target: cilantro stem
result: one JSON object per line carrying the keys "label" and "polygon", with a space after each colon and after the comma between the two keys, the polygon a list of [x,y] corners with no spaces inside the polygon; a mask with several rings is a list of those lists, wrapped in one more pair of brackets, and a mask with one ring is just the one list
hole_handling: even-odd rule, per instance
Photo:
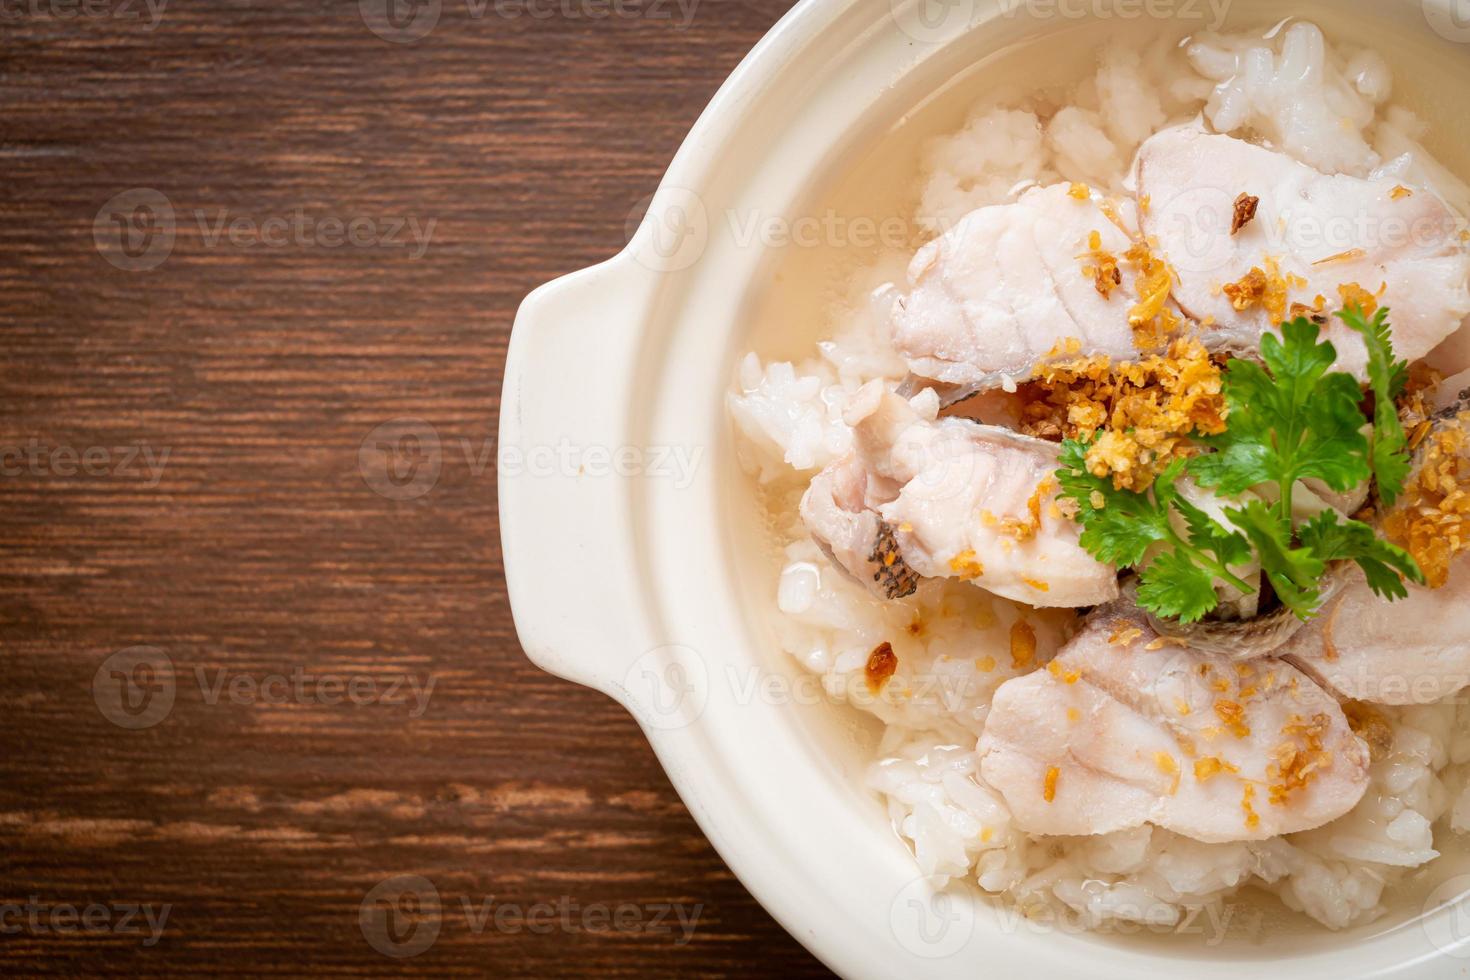
{"label": "cilantro stem", "polygon": [[1292,523],[1294,485],[1297,479],[1295,457],[1303,438],[1295,429],[1295,405],[1293,405],[1291,420],[1294,427],[1288,430],[1294,437],[1294,442],[1289,451],[1282,450],[1280,434],[1272,433],[1271,440],[1280,458],[1280,470],[1276,484],[1278,491],[1278,498],[1276,509],[1278,520],[1289,528]]}
{"label": "cilantro stem", "polygon": [[1189,543],[1170,525],[1168,533],[1174,546],[1189,556],[1199,565],[1205,568],[1241,592],[1248,594],[1256,592],[1256,588],[1232,573],[1227,566]]}

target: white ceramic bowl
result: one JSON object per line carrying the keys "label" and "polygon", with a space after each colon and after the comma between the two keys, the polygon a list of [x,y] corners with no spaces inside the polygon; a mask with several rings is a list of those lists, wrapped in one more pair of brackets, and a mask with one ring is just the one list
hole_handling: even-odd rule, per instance
{"label": "white ceramic bowl", "polygon": [[[520,640],[542,668],[615,697],[636,716],[687,806],[724,859],[766,908],[819,958],[847,977],[973,977],[985,974],[1230,977],[1265,967],[1295,978],[1459,976],[1470,963],[1469,928],[1457,908],[1340,935],[1307,929],[1254,943],[1185,936],[1101,936],[1021,921],[1002,904],[962,891],[935,896],[890,828],[882,805],[859,785],[871,734],[849,710],[822,703],[779,656],[768,625],[772,576],[757,564],[747,478],[738,469],[724,399],[747,339],[750,310],[772,268],[766,250],[743,242],[721,215],[794,215],[841,158],[925,99],[939,81],[1036,31],[1102,29],[1089,19],[1008,14],[990,0],[804,0],[769,33],[721,89],[681,147],[630,246],[614,259],[543,286],[524,300],[510,342],[502,402],[499,498],[507,582]],[[1330,32],[1337,14],[1366,9],[1398,30],[1450,36],[1463,23],[1446,0],[1335,0],[1333,5],[1267,9],[1315,16]],[[1117,7],[1086,1],[1105,15],[1160,2],[1211,10],[1206,0],[1125,0]],[[1436,889],[1451,898],[1470,881]]]}

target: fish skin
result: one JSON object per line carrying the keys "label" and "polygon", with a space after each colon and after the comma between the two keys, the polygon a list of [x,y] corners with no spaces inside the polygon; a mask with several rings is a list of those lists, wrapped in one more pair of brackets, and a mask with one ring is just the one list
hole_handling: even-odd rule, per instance
{"label": "fish skin", "polygon": [[855,453],[828,466],[814,477],[802,497],[799,512],[810,534],[836,566],[881,599],[896,599],[912,594],[917,586],[917,577],[898,554],[892,563],[885,564],[882,558],[885,543],[892,541],[892,533],[877,512],[877,506],[897,495],[897,486],[877,474],[870,473]]}

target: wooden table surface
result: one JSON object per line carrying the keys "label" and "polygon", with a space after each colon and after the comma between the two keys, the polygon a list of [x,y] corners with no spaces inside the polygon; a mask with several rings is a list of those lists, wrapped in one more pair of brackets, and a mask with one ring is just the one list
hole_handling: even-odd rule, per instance
{"label": "wooden table surface", "polygon": [[402,0],[384,16],[385,0],[5,0],[0,5],[0,336],[6,362],[0,392],[0,973],[607,975],[636,977],[826,972],[760,909],[717,857],[681,804],[634,724],[611,700],[540,673],[519,651],[502,583],[495,491],[496,405],[511,315],[531,287],[619,250],[631,208],[648,193],[715,87],[786,7],[774,0]]}

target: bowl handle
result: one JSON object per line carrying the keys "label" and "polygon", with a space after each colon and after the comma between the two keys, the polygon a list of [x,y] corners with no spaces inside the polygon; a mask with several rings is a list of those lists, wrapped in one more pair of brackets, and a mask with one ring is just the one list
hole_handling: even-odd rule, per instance
{"label": "bowl handle", "polygon": [[499,521],[507,587],[518,637],[530,660],[552,673],[619,697],[627,666],[648,648],[638,597],[632,585],[635,550],[628,517],[634,481],[618,460],[639,449],[620,445],[630,428],[628,416],[609,411],[608,406],[636,406],[632,390],[636,374],[637,335],[652,299],[656,279],[624,256],[562,277],[533,290],[519,308],[510,337],[502,392],[498,442]]}

